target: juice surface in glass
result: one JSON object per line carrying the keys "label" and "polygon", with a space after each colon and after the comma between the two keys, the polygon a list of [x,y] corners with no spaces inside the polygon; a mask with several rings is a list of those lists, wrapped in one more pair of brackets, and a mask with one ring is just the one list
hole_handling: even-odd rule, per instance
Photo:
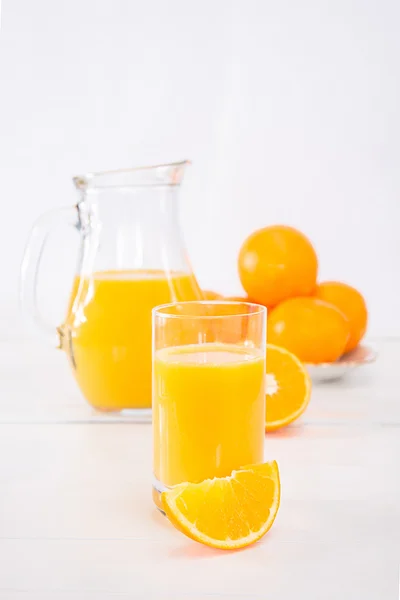
{"label": "juice surface in glass", "polygon": [[185,481],[198,482],[208,478],[231,475],[232,470],[248,464],[262,462],[265,430],[265,355],[262,350],[238,344],[207,343],[170,347],[157,350],[154,356],[153,407],[154,455],[154,476],[162,486],[171,486]]}
{"label": "juice surface in glass", "polygon": [[88,402],[98,409],[111,411],[129,408],[150,408],[152,401],[151,393],[152,349],[152,309],[157,305],[173,301],[192,300],[200,297],[199,288],[193,275],[173,273],[167,277],[164,271],[139,270],[125,271],[107,271],[97,272],[87,278],[76,277],[63,330],[64,338],[63,347],[67,352],[78,383]]}

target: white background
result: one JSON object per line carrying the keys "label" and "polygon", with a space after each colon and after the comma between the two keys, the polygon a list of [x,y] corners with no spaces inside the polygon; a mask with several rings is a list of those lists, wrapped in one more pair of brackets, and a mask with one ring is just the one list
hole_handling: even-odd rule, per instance
{"label": "white background", "polygon": [[[34,219],[44,210],[76,202],[70,177],[76,173],[191,158],[194,162],[182,191],[182,217],[189,254],[201,285],[228,293],[241,292],[236,271],[236,256],[242,240],[255,228],[278,222],[296,225],[311,237],[319,253],[322,278],[339,278],[358,286],[367,298],[371,313],[370,334],[377,336],[400,336],[399,220],[400,216],[400,3],[396,0],[167,0],[67,0],[3,0],[0,40],[0,250],[1,262],[0,331],[5,337],[23,332],[17,301],[18,270],[26,237]],[[68,238],[68,246],[51,249],[52,259],[61,266],[48,279],[49,295],[59,282],[66,281],[69,262],[74,262],[76,240]]]}

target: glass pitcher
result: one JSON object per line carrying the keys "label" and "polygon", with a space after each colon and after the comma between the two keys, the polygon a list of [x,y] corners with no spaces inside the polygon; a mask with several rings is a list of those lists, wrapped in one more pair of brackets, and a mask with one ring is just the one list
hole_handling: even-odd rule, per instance
{"label": "glass pitcher", "polygon": [[59,347],[66,352],[76,380],[87,401],[95,408],[102,411],[126,412],[143,420],[151,417],[151,352],[152,348],[151,311],[155,306],[171,302],[201,299],[202,295],[189,263],[180,230],[178,208],[178,192],[188,161],[165,165],[89,174],[73,178],[80,199],[75,207],[51,211],[40,218],[33,229],[25,251],[21,272],[21,300],[23,310],[47,333],[50,327],[41,316],[37,303],[36,287],[40,261],[49,232],[61,222],[72,225],[80,233],[80,247],[77,269],[64,322],[57,329]]}

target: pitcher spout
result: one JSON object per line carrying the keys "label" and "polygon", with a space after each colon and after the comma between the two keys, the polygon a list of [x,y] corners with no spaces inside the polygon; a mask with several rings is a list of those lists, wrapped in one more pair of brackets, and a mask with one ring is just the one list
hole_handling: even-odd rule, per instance
{"label": "pitcher spout", "polygon": [[95,172],[77,176],[73,178],[74,185],[79,190],[85,191],[91,189],[98,188],[138,187],[159,186],[179,186],[183,179],[186,167],[192,163],[189,159],[172,163],[150,166],[138,167],[100,172]]}

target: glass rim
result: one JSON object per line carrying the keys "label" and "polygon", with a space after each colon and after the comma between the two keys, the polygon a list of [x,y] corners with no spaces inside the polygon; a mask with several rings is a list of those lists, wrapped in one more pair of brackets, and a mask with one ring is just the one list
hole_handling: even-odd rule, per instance
{"label": "glass rim", "polygon": [[[228,319],[238,317],[248,317],[259,316],[263,314],[267,316],[267,307],[264,306],[257,303],[250,302],[215,300],[197,300],[193,301],[185,301],[168,303],[156,306],[152,310],[153,317],[159,316],[165,318],[188,319]],[[192,305],[217,306],[217,305],[230,306],[239,306],[241,305],[254,308],[255,310],[251,312],[243,312],[229,314],[213,315],[174,314],[167,312],[167,310],[177,306],[187,306]]]}

